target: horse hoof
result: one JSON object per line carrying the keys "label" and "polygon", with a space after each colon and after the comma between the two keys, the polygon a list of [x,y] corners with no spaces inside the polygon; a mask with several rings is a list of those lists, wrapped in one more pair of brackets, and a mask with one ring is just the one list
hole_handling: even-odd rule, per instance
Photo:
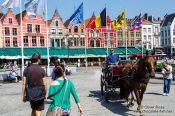
{"label": "horse hoof", "polygon": [[129,103],[127,106],[128,110],[130,106],[130,105]]}
{"label": "horse hoof", "polygon": [[144,116],[143,111],[141,109],[139,112],[140,116]]}
{"label": "horse hoof", "polygon": [[130,103],[130,107],[133,107],[134,105],[134,103]]}

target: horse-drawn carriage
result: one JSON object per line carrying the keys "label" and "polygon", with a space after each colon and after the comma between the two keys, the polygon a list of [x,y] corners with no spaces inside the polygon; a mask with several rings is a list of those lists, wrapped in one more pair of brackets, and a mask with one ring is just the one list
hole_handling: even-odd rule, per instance
{"label": "horse-drawn carriage", "polygon": [[101,82],[101,94],[104,95],[106,101],[107,103],[109,99],[109,95],[110,93],[114,93],[118,92],[120,95],[120,80],[124,78],[126,78],[130,75],[123,74],[123,65],[109,65],[103,64],[102,67]]}
{"label": "horse-drawn carriage", "polygon": [[[141,104],[143,97],[143,95],[146,90],[147,85],[149,81],[149,79],[155,77],[155,71],[156,61],[153,56],[148,55],[148,56],[145,57],[139,60],[136,65],[132,63],[127,63],[129,62],[124,63],[123,62],[121,66],[109,66],[105,64],[102,65],[101,84],[101,94],[104,95],[106,101],[107,103],[109,99],[110,92],[115,92],[118,88],[119,92],[120,98],[125,99],[126,99],[127,103],[128,103],[128,107],[133,105],[134,98],[134,94],[135,95],[138,106],[137,109],[140,113],[142,112],[141,108]],[[131,93],[131,101],[129,101],[129,96]]]}

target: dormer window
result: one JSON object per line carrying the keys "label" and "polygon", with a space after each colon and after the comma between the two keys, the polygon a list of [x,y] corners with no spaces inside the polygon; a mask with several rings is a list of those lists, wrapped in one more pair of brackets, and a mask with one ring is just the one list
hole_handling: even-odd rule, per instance
{"label": "dormer window", "polygon": [[55,21],[55,26],[58,26],[58,21]]}
{"label": "dormer window", "polygon": [[11,23],[12,25],[12,18],[10,18],[8,20],[10,25]]}
{"label": "dormer window", "polygon": [[108,30],[112,29],[110,28],[110,24],[107,24],[107,30]]}
{"label": "dormer window", "polygon": [[78,27],[76,25],[74,28],[74,32],[77,33],[78,33]]}

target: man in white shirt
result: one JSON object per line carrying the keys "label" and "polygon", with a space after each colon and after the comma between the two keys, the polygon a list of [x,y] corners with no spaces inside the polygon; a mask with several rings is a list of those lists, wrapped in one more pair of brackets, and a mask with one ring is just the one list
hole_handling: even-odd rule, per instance
{"label": "man in white shirt", "polygon": [[171,65],[167,65],[169,64],[165,61],[164,63],[163,61],[163,68],[162,72],[164,81],[164,89],[163,87],[164,93],[163,94],[164,96],[168,96],[170,92],[170,89],[172,77],[173,76],[172,73],[172,66]]}

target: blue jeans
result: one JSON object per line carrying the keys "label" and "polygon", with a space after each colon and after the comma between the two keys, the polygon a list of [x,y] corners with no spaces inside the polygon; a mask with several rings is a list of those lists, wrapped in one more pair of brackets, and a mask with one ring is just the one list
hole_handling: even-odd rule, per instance
{"label": "blue jeans", "polygon": [[164,78],[164,93],[168,93],[169,95],[171,83],[171,79]]}
{"label": "blue jeans", "polygon": [[175,81],[175,73],[173,73],[173,81]]}

